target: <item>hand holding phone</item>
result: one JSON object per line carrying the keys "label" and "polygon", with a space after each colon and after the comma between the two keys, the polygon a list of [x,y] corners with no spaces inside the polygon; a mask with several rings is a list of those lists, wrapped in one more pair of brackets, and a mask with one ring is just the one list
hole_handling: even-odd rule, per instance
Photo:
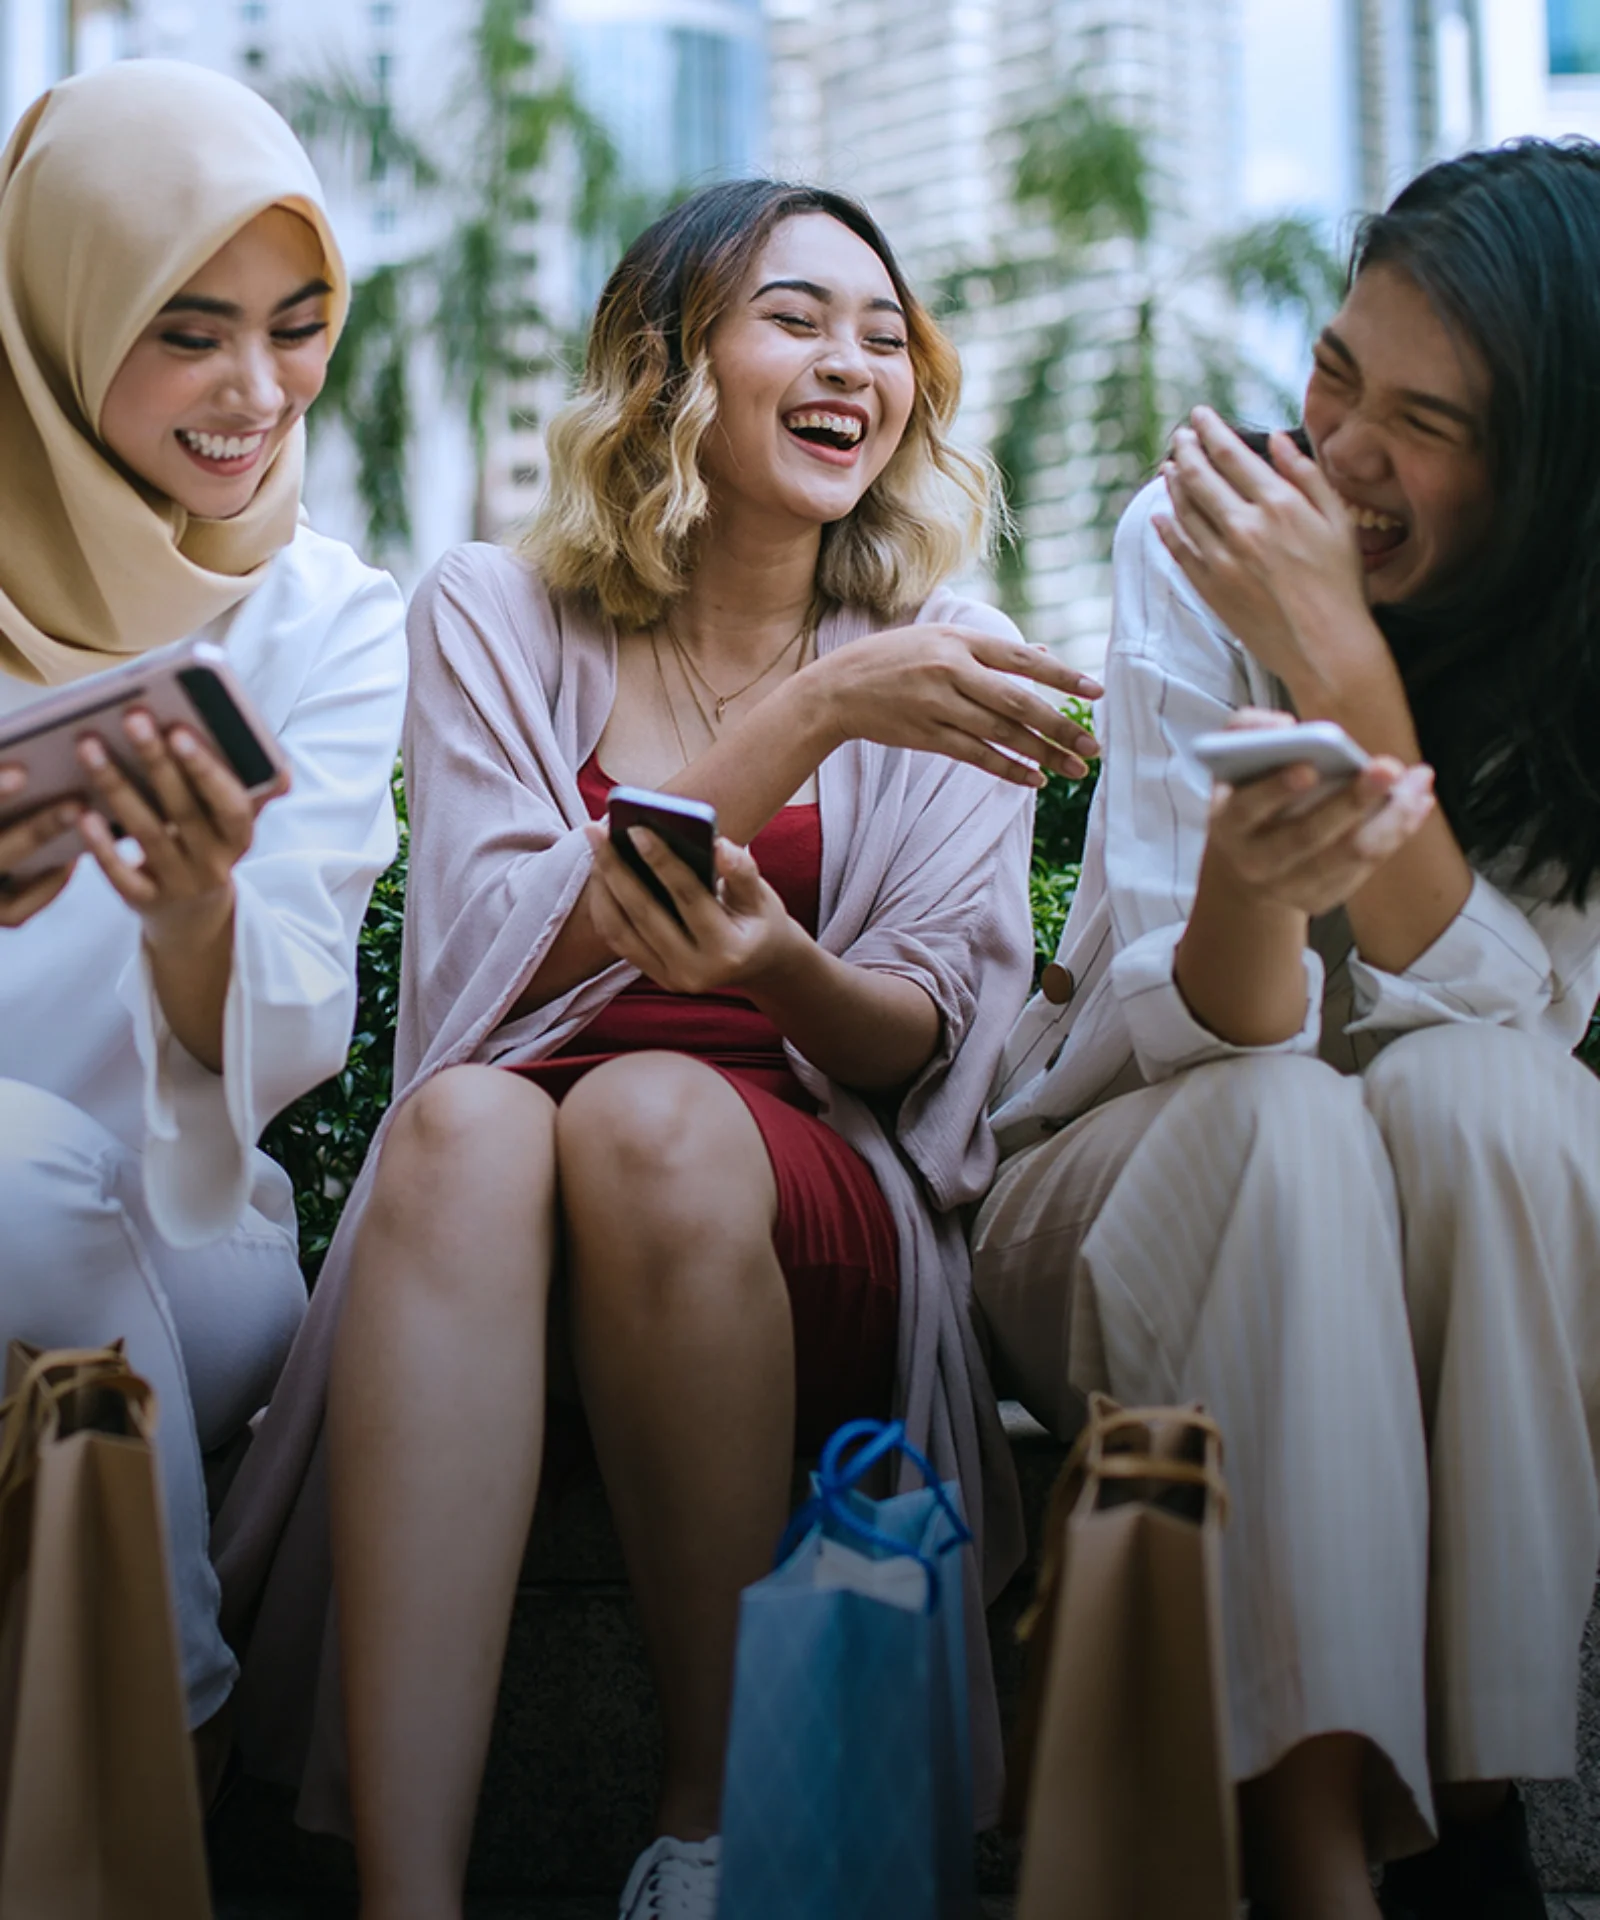
{"label": "hand holding phone", "polygon": [[[26,780],[14,797],[0,794],[0,831],[44,810],[75,803],[111,817],[79,757],[79,744],[87,735],[99,739],[117,771],[160,811],[122,724],[129,712],[144,712],[163,736],[176,727],[186,728],[228,767],[253,802],[262,802],[288,785],[288,767],[275,737],[232,672],[223,649],[193,640],[156,650],[57,690],[0,720],[0,766],[20,769]],[[26,852],[4,875],[11,888],[70,862],[83,848],[78,831],[70,824]]]}
{"label": "hand holding phone", "polygon": [[1269,727],[1241,727],[1204,733],[1195,739],[1194,752],[1216,781],[1241,787],[1297,765],[1308,765],[1320,776],[1317,784],[1293,802],[1286,815],[1302,814],[1318,805],[1327,795],[1363,772],[1370,757],[1335,722],[1317,721]]}
{"label": "hand holding phone", "polygon": [[710,893],[716,890],[714,846],[716,834],[716,810],[706,803],[656,791],[620,785],[610,790],[607,804],[610,842],[620,856],[658,901],[682,923],[669,892],[643,858],[629,836],[629,829],[640,826],[650,829],[693,872]]}

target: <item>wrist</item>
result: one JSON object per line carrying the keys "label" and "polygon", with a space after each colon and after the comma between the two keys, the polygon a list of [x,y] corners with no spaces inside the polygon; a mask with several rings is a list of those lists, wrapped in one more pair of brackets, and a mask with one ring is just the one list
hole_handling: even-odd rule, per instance
{"label": "wrist", "polygon": [[798,922],[786,913],[753,969],[738,982],[738,987],[761,1012],[779,1025],[782,1008],[801,990],[813,960],[820,950]]}
{"label": "wrist", "polygon": [[778,692],[785,697],[785,719],[797,729],[817,765],[852,736],[843,712],[830,657],[816,659],[791,677]]}
{"label": "wrist", "polygon": [[1204,852],[1190,922],[1212,920],[1225,924],[1246,939],[1258,941],[1264,946],[1304,945],[1309,933],[1309,916],[1302,909],[1279,900],[1239,874],[1222,850],[1211,842]]}
{"label": "wrist", "polygon": [[1299,655],[1283,678],[1300,718],[1336,718],[1334,708],[1344,713],[1404,696],[1397,669],[1384,636],[1367,609],[1312,610],[1295,616],[1293,623],[1300,644]]}
{"label": "wrist", "polygon": [[152,954],[164,957],[179,953],[192,954],[207,947],[231,943],[236,898],[232,875],[221,888],[155,909],[144,916],[143,939]]}

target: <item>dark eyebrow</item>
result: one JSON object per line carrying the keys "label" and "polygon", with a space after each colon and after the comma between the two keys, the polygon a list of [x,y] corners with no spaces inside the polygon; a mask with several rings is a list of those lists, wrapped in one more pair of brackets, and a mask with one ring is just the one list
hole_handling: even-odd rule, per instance
{"label": "dark eyebrow", "polygon": [[[1473,412],[1445,399],[1421,390],[1401,389],[1398,397],[1413,408],[1437,413],[1465,427],[1475,435],[1481,431],[1479,419]],[[1334,353],[1353,371],[1359,371],[1357,359],[1347,344],[1331,327],[1325,327],[1319,337],[1319,343]]]}
{"label": "dark eyebrow", "polygon": [[[235,303],[196,293],[180,293],[167,302],[160,310],[162,314],[187,312],[234,320],[241,317],[242,309]],[[274,315],[287,311],[310,298],[331,294],[332,288],[323,280],[318,278],[309,282],[276,304],[272,311]]]}
{"label": "dark eyebrow", "polygon": [[[819,304],[830,305],[834,297],[830,291],[816,283],[796,278],[771,280],[758,288],[751,300],[759,299],[772,291],[796,291],[815,299]],[[904,310],[897,301],[880,296],[865,303],[869,310],[893,312],[904,319]]]}
{"label": "dark eyebrow", "polygon": [[327,282],[319,277],[308,282],[292,294],[278,303],[272,311],[276,315],[294,307],[311,298],[331,294],[332,288]]}

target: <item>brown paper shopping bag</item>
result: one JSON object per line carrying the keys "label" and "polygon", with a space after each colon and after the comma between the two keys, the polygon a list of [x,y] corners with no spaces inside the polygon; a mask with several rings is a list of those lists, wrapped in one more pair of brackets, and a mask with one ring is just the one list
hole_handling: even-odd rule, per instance
{"label": "brown paper shopping bag", "polygon": [[7,1398],[0,1408],[0,1915],[5,1920],[209,1920],[210,1909],[197,1788],[179,1668],[151,1435],[154,1391],[128,1368],[120,1347],[38,1354],[16,1343],[7,1359]]}
{"label": "brown paper shopping bag", "polygon": [[1013,1754],[1012,1811],[1027,1807],[1019,1920],[1237,1920],[1236,1818],[1227,1747],[1227,1715],[1220,1627],[1220,1532],[1226,1503],[1218,1428],[1197,1408],[1125,1410],[1096,1394],[1087,1426],[1051,1497],[1039,1594],[1023,1629],[1031,1639],[1028,1681]]}

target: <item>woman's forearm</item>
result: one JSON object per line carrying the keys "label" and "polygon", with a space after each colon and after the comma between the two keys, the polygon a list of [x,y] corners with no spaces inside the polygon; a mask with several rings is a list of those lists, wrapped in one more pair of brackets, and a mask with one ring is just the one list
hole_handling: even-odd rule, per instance
{"label": "woman's forearm", "polygon": [[1276,1046],[1294,1037],[1305,1023],[1307,986],[1303,958],[1308,926],[1307,915],[1235,885],[1221,861],[1209,850],[1203,859],[1194,905],[1175,956],[1174,979],[1194,1019],[1223,1041],[1239,1047]]}
{"label": "woman's forearm", "polygon": [[[709,803],[717,809],[717,833],[746,845],[809,780],[838,742],[829,728],[821,703],[799,674],[760,703],[744,720],[663,785],[663,791]],[[591,883],[583,890],[548,950],[505,1017],[514,1020],[561,996],[614,963],[616,956],[594,931],[588,906]]]}
{"label": "woman's forearm", "polygon": [[[1463,909],[1474,883],[1471,870],[1442,811],[1438,809],[1347,903],[1356,949],[1367,963],[1393,975],[1403,973],[1440,937]],[[1409,766],[1421,761],[1422,751],[1401,679],[1385,646],[1381,655],[1369,651],[1358,663],[1289,689],[1301,718],[1334,720],[1371,754],[1390,754]]]}
{"label": "woman's forearm", "polygon": [[182,922],[144,934],[155,994],[173,1034],[195,1060],[214,1074],[222,1073],[224,1012],[233,967],[234,896],[231,885],[225,896],[186,915]]}
{"label": "woman's forearm", "polygon": [[799,934],[778,965],[744,990],[801,1054],[830,1079],[860,1091],[883,1091],[906,1085],[927,1064],[940,1040],[941,1017],[932,999],[919,985],[898,976],[860,968],[827,953],[807,936]]}

